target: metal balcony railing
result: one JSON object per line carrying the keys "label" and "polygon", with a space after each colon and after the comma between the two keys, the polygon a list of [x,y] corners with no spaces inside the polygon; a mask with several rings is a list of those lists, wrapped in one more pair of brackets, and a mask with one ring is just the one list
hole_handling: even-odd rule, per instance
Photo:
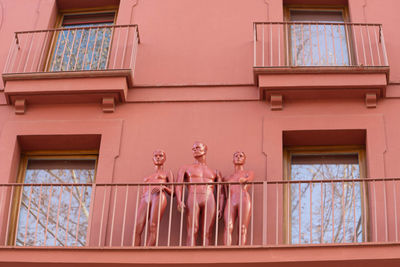
{"label": "metal balcony railing", "polygon": [[102,26],[78,27],[61,28],[46,30],[26,31],[16,32],[11,44],[4,70],[5,74],[35,73],[46,72],[68,72],[104,70],[134,70],[136,55],[139,40],[138,25],[104,25]]}
{"label": "metal balcony railing", "polygon": [[[186,235],[195,234],[194,229],[187,229],[187,219],[196,219],[194,214],[187,214],[193,208],[187,200],[185,209],[178,213],[176,206],[176,189],[181,185],[185,198],[204,197],[198,192],[207,185],[214,188],[214,197],[207,200],[201,213],[212,227],[211,246],[224,246],[224,234],[225,228],[223,220],[237,219],[233,226],[232,240],[234,245],[245,246],[259,246],[321,244],[328,243],[338,245],[342,244],[374,242],[387,243],[399,242],[400,178],[387,179],[350,179],[252,182],[245,184],[234,183],[132,184],[0,184],[0,246],[93,247],[128,247],[132,248],[147,246],[170,247],[191,246],[186,241]],[[224,194],[224,211],[221,220],[216,216],[212,208],[221,204],[218,194]],[[205,224],[199,223],[197,245],[205,246]],[[246,241],[239,238],[238,224],[247,226]],[[251,209],[247,209],[249,201],[253,204]],[[246,186],[247,194],[243,191]]]}
{"label": "metal balcony railing", "polygon": [[385,46],[382,24],[348,23],[301,22],[254,22],[254,67],[259,68],[305,67],[386,67],[389,65]]}

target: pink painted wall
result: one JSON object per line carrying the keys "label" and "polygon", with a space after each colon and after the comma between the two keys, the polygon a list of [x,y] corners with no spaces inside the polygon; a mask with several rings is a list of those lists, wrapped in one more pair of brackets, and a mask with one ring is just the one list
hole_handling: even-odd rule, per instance
{"label": "pink painted wall", "polygon": [[[398,177],[400,173],[398,158],[400,151],[400,109],[400,38],[398,32],[398,13],[400,2],[393,0],[348,0],[351,22],[383,23],[387,51],[391,69],[387,89],[387,98],[379,100],[377,108],[366,109],[363,98],[333,99],[306,99],[285,101],[283,111],[271,111],[268,104],[260,100],[253,76],[253,38],[252,23],[256,21],[283,21],[282,1],[278,0],[167,0],[121,0],[117,20],[119,24],[138,24],[141,38],[137,58],[134,86],[128,90],[127,102],[118,105],[115,112],[107,114],[102,112],[99,104],[28,104],[26,115],[15,115],[13,107],[6,104],[3,93],[0,94],[0,170],[0,184],[15,181],[19,150],[17,135],[29,135],[102,134],[97,181],[121,183],[126,182],[141,182],[144,176],[152,171],[152,151],[160,147],[168,153],[166,167],[176,173],[180,166],[192,162],[191,145],[196,140],[204,141],[209,147],[208,162],[211,167],[219,169],[225,175],[232,172],[232,153],[239,149],[247,153],[247,168],[255,171],[257,181],[282,179],[282,137],[285,130],[348,130],[361,129],[366,131],[367,177]],[[4,66],[13,34],[16,31],[52,28],[58,7],[54,0],[0,0],[1,13],[0,28],[0,71]],[[278,220],[271,215],[267,226],[274,229],[283,217],[280,212]],[[276,205],[271,194],[269,205]],[[274,233],[270,233],[269,239],[274,239]],[[392,224],[389,233],[395,232]],[[0,80],[0,90],[5,87]],[[81,1],[78,5],[85,5],[86,1]]]}

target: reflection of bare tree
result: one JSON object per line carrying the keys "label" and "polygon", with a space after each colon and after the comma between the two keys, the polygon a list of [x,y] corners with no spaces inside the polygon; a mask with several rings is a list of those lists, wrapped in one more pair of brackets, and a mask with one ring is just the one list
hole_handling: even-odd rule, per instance
{"label": "reflection of bare tree", "polygon": [[[359,182],[353,182],[349,180],[349,182],[334,182],[293,184],[291,187],[291,209],[292,243],[310,243],[331,242],[335,243],[346,242],[362,242],[361,185]],[[359,170],[357,164],[303,164],[301,165],[292,165],[292,171],[291,176],[293,180],[322,180],[341,179],[354,179],[359,177]]]}
{"label": "reflection of bare tree", "polygon": [[[22,186],[16,242],[17,245],[38,246],[84,246],[86,242],[86,234],[88,225],[91,190],[90,184],[93,180],[94,170],[88,169],[39,169],[37,170],[27,170],[25,180],[26,186]],[[55,185],[29,185],[29,183],[55,183]],[[62,183],[88,184],[90,185],[61,185]]]}

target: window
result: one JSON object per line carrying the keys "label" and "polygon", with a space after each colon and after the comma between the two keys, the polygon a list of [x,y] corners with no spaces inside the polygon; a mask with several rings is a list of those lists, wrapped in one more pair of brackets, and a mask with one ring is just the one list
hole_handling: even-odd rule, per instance
{"label": "window", "polygon": [[[334,243],[361,242],[366,240],[365,233],[366,222],[365,205],[366,190],[362,182],[352,180],[364,177],[364,150],[348,148],[338,149],[329,147],[301,148],[289,148],[285,149],[287,164],[287,178],[293,181],[305,181],[290,184],[287,192],[289,201],[287,205],[289,212],[288,216],[289,242],[293,244],[316,243]],[[319,181],[314,183],[310,181]]]}
{"label": "window", "polygon": [[350,65],[349,50],[349,31],[348,27],[345,23],[345,9],[316,9],[294,8],[287,8],[287,17],[290,22],[289,27],[288,35],[290,47],[290,57],[291,65],[300,66],[345,66]]}
{"label": "window", "polygon": [[91,70],[101,70],[106,69],[108,62],[112,37],[112,28],[106,26],[114,24],[115,12],[84,13],[78,14],[63,14],[60,26],[61,28],[55,31],[55,40],[53,46],[53,52],[50,58],[49,67],[49,71],[68,71]]}
{"label": "window", "polygon": [[17,246],[85,246],[87,229],[88,228],[92,190],[91,184],[95,181],[97,154],[80,154],[74,155],[39,155],[27,154],[22,157],[19,178],[19,182],[25,184],[17,189],[14,195],[16,205],[14,217],[14,230],[12,239]]}

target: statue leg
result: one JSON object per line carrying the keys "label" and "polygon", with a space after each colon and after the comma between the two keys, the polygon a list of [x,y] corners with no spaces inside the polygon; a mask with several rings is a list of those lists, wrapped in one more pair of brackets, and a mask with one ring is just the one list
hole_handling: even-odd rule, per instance
{"label": "statue leg", "polygon": [[228,246],[232,245],[232,234],[236,217],[236,208],[234,204],[233,204],[231,199],[230,203],[226,203],[224,213],[224,226],[225,224],[224,233],[224,244]]}
{"label": "statue leg", "polygon": [[150,214],[149,225],[149,238],[147,244],[149,246],[153,246],[156,244],[157,234],[159,235],[159,233],[157,233],[157,228],[159,221],[160,223],[164,212],[167,205],[167,200],[164,192],[160,194],[158,193],[152,195],[152,202]]}
{"label": "statue leg", "polygon": [[207,204],[207,214],[205,214],[205,207],[203,211],[203,216],[206,216],[203,220],[204,225],[202,226],[204,227],[203,232],[205,229],[205,244],[206,246],[211,245],[212,241],[212,236],[214,228],[216,212],[216,206],[214,197],[213,193],[208,195]]}
{"label": "statue leg", "polygon": [[200,212],[198,201],[192,198],[194,197],[189,195],[189,197],[187,203],[187,240],[186,245],[189,246],[195,246],[199,227],[199,210]]}
{"label": "statue leg", "polygon": [[251,215],[251,202],[250,197],[244,197],[242,201],[242,215],[241,213],[242,218],[241,221],[242,223],[240,227],[241,245],[246,245],[247,239],[247,234],[248,226],[250,221]]}
{"label": "statue leg", "polygon": [[138,209],[137,218],[135,218],[136,222],[135,220],[136,225],[135,236],[134,245],[136,246],[140,246],[141,242],[141,236],[145,225],[145,221],[147,213],[147,209],[148,203],[145,198],[140,199],[140,203]]}

